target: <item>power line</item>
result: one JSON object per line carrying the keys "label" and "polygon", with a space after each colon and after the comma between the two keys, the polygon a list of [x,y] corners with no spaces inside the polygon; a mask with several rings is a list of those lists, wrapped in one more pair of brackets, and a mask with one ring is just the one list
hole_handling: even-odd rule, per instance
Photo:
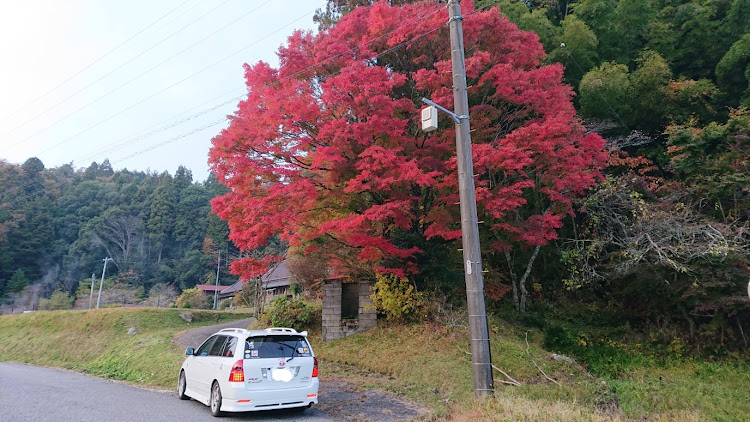
{"label": "power line", "polygon": [[188,132],[166,140],[126,156],[118,160],[111,162],[114,163],[120,162],[139,155],[146,152],[157,148],[175,141],[186,137],[222,123],[226,123],[227,119],[223,118],[192,130]]}
{"label": "power line", "polygon": [[187,110],[176,114],[136,133],[130,136],[121,138],[99,149],[81,157],[76,160],[82,162],[86,161],[108,153],[113,152],[128,146],[132,146],[134,143],[147,138],[152,135],[162,132],[185,123],[238,100],[246,95],[235,96],[221,103],[217,104],[165,126],[160,126],[180,116],[221,98],[230,93],[234,93],[238,89],[233,89]]}
{"label": "power line", "polygon": [[[279,78],[279,80],[285,80],[294,78],[311,70],[322,66],[329,62],[353,52],[357,51],[361,46],[373,43],[386,37],[399,30],[403,29],[407,25],[403,25],[368,41],[357,45],[356,46],[338,54],[329,57],[317,63],[306,67],[286,76]],[[189,132],[158,143],[116,161],[119,162],[183,138],[226,121],[226,118],[219,120]],[[373,58],[377,58],[392,52],[397,49],[408,45],[419,39],[424,37],[448,25],[442,24],[434,28],[417,35],[412,38],[376,54]],[[239,99],[246,95],[242,95],[198,113],[196,114],[206,114],[203,112],[215,109],[231,101]],[[23,195],[6,205],[14,205],[24,199],[29,197],[29,195]],[[423,17],[422,20],[426,19],[445,9],[445,6]],[[332,76],[341,72],[340,71],[328,72],[326,76]],[[25,187],[23,185],[16,188],[16,192]],[[25,186],[30,186],[31,182],[28,182]],[[191,118],[187,118],[183,121],[189,121]],[[476,11],[466,15],[468,16],[476,12]],[[271,83],[263,85],[268,87]],[[174,124],[168,127],[173,127],[177,124]],[[281,98],[281,94],[276,98]],[[61,185],[63,182],[57,183]],[[184,112],[177,115],[184,114]]]}
{"label": "power line", "polygon": [[[127,156],[119,160],[113,162],[120,162],[180,139],[227,121],[227,119],[223,118],[196,129],[190,132],[159,143]],[[437,27],[417,35],[410,39],[385,50],[374,56],[377,58],[392,52],[399,48],[409,45],[415,41],[441,29],[448,24],[442,24]],[[280,78],[280,80],[289,79],[293,78],[308,71],[313,68],[321,66],[325,63],[345,55],[356,50],[356,48],[352,48],[347,52],[341,53],[331,57],[321,62],[305,68],[287,76]],[[403,28],[402,26],[369,41],[366,44],[372,43],[393,33],[394,32]],[[464,16],[469,16],[487,7],[486,6]],[[430,17],[441,10],[441,8],[433,13],[426,16],[423,19]],[[341,72],[330,72],[325,76],[332,76]],[[245,95],[231,99],[228,102],[239,99]],[[280,94],[277,98],[283,97]],[[213,107],[218,109],[218,106]],[[227,102],[220,104],[223,105]]]}
{"label": "power line", "polygon": [[6,119],[14,116],[56,90],[67,82],[74,78],[114,52],[124,45],[155,25],[162,20],[180,8],[191,0],[187,0],[160,17],[155,21],[140,30],[133,35],[104,54],[61,82],[56,86],[30,102],[21,108],[7,116]]}
{"label": "power line", "polygon": [[[224,2],[206,12],[197,18],[161,40],[104,75],[90,83],[51,107],[43,111],[32,118],[6,132],[7,135],[31,122],[62,104],[85,90],[143,55],[205,17],[231,0],[225,0]],[[15,146],[28,139],[35,136],[62,121],[93,104],[115,91],[147,73],[159,66],[157,65],[127,82],[126,83],[78,109],[38,131],[22,139],[11,145],[11,147]],[[176,55],[164,61],[160,65],[176,56]],[[177,54],[178,55],[187,50],[186,49]],[[194,43],[188,49],[195,45]]]}
{"label": "power line", "polygon": [[[108,121],[158,95],[210,69],[236,55],[291,25],[314,12],[315,10],[308,12],[294,20],[270,33],[264,37],[259,39],[232,53],[218,61],[213,63],[190,75],[156,92],[117,112],[87,128],[65,139],[42,151],[42,153],[47,152],[71,140]],[[20,142],[27,140],[52,126],[51,125],[21,140]]]}
{"label": "power line", "polygon": [[[61,141],[49,148],[40,152],[43,153],[49,151],[108,121],[122,113],[138,105],[163,92],[185,81],[226,60],[265,39],[284,28],[299,20],[308,14],[312,13],[312,11],[306,14],[260,39],[246,46],[213,64],[204,68],[197,72],[165,88],[150,96],[145,98],[130,106],[81,131]],[[384,37],[395,31],[404,28],[400,27],[367,42],[370,43]],[[330,58],[322,63],[317,64],[321,65],[326,62],[342,55],[342,54]],[[41,132],[40,131],[25,138],[21,141],[26,140]],[[435,14],[440,10],[423,17],[425,19]],[[41,130],[46,130],[50,126]],[[237,19],[229,24],[237,21]]]}

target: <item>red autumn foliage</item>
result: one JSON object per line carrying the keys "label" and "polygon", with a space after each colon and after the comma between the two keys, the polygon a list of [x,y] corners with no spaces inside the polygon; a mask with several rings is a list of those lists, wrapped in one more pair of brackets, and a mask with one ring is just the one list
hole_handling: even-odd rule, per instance
{"label": "red autumn foliage", "polygon": [[[419,248],[394,244],[392,235],[397,231],[417,233],[424,237],[460,238],[454,124],[445,116],[440,117],[443,129],[427,135],[419,130],[420,99],[425,96],[450,109],[453,102],[450,48],[446,7],[429,1],[395,8],[382,1],[371,7],[357,8],[326,32],[296,32],[279,51],[279,69],[262,62],[244,68],[249,97],[240,103],[229,127],[214,138],[209,160],[214,171],[231,192],[212,201],[214,211],[229,222],[233,242],[245,251],[262,246],[274,233],[293,246],[304,249],[310,244],[330,243],[358,251],[359,259],[376,267],[388,258],[392,270],[418,271],[411,260]],[[542,64],[544,52],[536,34],[520,30],[493,8],[471,14],[473,2],[463,1],[464,31],[478,208],[485,227],[503,234],[495,246],[502,249],[512,243],[539,245],[554,239],[564,217],[572,212],[574,201],[593,185],[606,158],[600,136],[586,133],[574,112],[571,87],[561,84],[562,66]],[[263,263],[246,258],[233,266],[234,271],[247,277],[262,272]]]}

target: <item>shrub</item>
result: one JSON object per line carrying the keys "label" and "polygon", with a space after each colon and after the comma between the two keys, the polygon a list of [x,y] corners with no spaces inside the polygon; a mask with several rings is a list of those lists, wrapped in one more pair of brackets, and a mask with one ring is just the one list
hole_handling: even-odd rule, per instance
{"label": "shrub", "polygon": [[397,321],[405,321],[418,319],[425,309],[425,300],[423,294],[415,291],[414,287],[408,279],[387,275],[378,275],[377,280],[374,286],[374,292],[371,297],[378,311],[386,316],[387,319]]}
{"label": "shrub", "polygon": [[206,309],[210,308],[209,301],[205,294],[201,290],[197,288],[185,289],[182,294],[177,297],[177,306],[181,308],[193,308]]}
{"label": "shrub", "polygon": [[62,310],[71,309],[73,306],[73,298],[67,293],[63,292],[59,290],[55,290],[52,294],[49,299],[41,299],[39,302],[39,310]]}
{"label": "shrub", "polygon": [[303,300],[293,300],[287,297],[281,297],[271,302],[266,312],[271,324],[276,327],[287,327],[299,330],[319,325],[322,318],[322,305],[308,303]]}

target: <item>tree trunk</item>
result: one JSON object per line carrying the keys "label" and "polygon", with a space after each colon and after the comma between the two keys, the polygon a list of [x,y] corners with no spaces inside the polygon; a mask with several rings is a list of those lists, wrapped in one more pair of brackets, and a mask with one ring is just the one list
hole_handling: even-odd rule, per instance
{"label": "tree trunk", "polygon": [[526,282],[530,274],[533,265],[538,255],[541,246],[537,246],[534,251],[529,261],[525,272],[520,281],[519,286],[521,291],[520,308],[521,313],[526,311],[526,302],[528,294],[526,287]]}
{"label": "tree trunk", "polygon": [[505,255],[511,277],[515,307],[522,313],[526,311],[526,305],[528,294],[526,287],[526,282],[531,272],[531,270],[540,250],[541,246],[537,246],[534,251],[528,263],[525,271],[519,282],[519,280],[513,266],[513,260],[510,251],[506,250]]}
{"label": "tree trunk", "polygon": [[517,310],[520,310],[520,304],[518,290],[518,282],[516,274],[513,265],[513,261],[509,249],[504,252],[506,259],[511,277],[512,286],[513,292],[514,304]]}
{"label": "tree trunk", "polygon": [[736,313],[735,316],[736,322],[739,328],[740,333],[746,349],[747,347],[748,349],[748,343],[744,333],[744,331],[738,316]]}
{"label": "tree trunk", "polygon": [[694,339],[695,329],[695,322],[689,315],[686,311],[684,307],[685,306],[680,305],[680,310],[684,317],[687,321],[689,325],[689,331],[690,339],[693,340]]}

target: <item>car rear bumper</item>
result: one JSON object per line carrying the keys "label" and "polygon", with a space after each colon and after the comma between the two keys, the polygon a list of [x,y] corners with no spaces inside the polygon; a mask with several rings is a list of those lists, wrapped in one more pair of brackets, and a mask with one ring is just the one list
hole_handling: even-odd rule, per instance
{"label": "car rear bumper", "polygon": [[221,410],[231,412],[241,412],[261,410],[268,410],[301,407],[307,406],[318,403],[318,397],[319,383],[316,377],[309,386],[291,389],[275,390],[249,391],[245,389],[244,384],[234,385],[221,393],[223,393]]}

